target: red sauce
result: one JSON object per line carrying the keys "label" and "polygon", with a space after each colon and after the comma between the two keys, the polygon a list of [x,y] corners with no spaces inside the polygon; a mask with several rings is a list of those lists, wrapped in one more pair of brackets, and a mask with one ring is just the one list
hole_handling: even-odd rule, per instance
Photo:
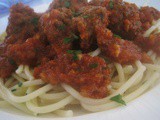
{"label": "red sauce", "polygon": [[52,84],[55,85],[59,83],[64,83],[68,84],[72,86],[76,89],[84,96],[94,98],[101,98],[106,97],[109,93],[107,86],[109,85],[110,81],[110,76],[109,78],[110,72],[110,71],[107,67],[106,63],[105,62],[102,58],[96,57],[92,57],[88,55],[85,54],[80,57],[80,60],[76,60],[76,61],[71,58],[73,58],[72,55],[68,55],[64,54],[65,55],[58,56],[58,58],[47,63],[35,69],[34,74],[37,78],[41,77],[44,81]]}
{"label": "red sauce", "polygon": [[11,44],[16,42],[21,43],[26,40],[26,39],[31,37],[36,33],[38,32],[38,22],[37,22],[40,16],[40,14],[35,13],[33,9],[32,9],[28,6],[26,6],[21,3],[15,5],[10,8],[10,14],[9,21],[7,29],[7,34],[8,36],[6,40],[7,43]]}
{"label": "red sauce", "polygon": [[97,25],[101,25],[108,26],[109,22],[108,17],[109,13],[104,7],[96,6],[86,6],[88,7],[83,7],[80,12],[81,13],[80,16],[77,17],[73,19],[73,21],[77,31],[78,32],[81,39],[81,44],[80,42],[81,49],[88,52],[91,51],[97,47],[96,43],[95,30],[95,26]]}
{"label": "red sauce", "polygon": [[147,7],[141,7],[140,12],[140,17],[144,30],[146,30],[150,28],[152,24],[152,23],[154,20],[158,20],[160,17],[160,12],[157,10],[155,8],[146,6]]}
{"label": "red sauce", "polygon": [[151,63],[152,62],[150,58],[146,56],[148,55],[146,54],[136,45],[132,42],[131,41],[123,40],[117,37],[114,37],[112,32],[110,30],[106,29],[101,29],[104,27],[100,26],[98,26],[96,27],[97,31],[97,35],[98,45],[100,49],[101,49],[103,53],[106,57],[110,58],[110,60],[123,64],[129,64],[133,63],[137,60],[140,60]]}
{"label": "red sauce", "polygon": [[41,56],[40,55],[44,52],[45,52],[44,50],[46,49],[45,46],[46,48],[45,44],[43,44],[40,40],[40,36],[41,35],[37,34],[32,38],[27,39],[24,43],[20,44],[12,44],[8,46],[7,55],[8,56],[9,56],[19,65],[23,64],[26,65],[35,66],[37,62],[37,61],[41,59]]}
{"label": "red sauce", "polygon": [[[131,4],[120,0],[93,0],[88,3],[87,0],[54,0],[47,11],[41,14],[35,13],[33,9],[20,3],[11,7],[8,27],[7,28],[7,36],[4,42],[0,46],[0,77],[7,78],[13,73],[18,66],[22,64],[31,66],[35,68],[34,74],[36,78],[40,78],[46,82],[54,85],[62,83],[65,83],[70,85],[82,94],[83,96],[93,98],[103,98],[110,94],[107,87],[110,83],[110,70],[102,57],[109,59],[110,63],[116,62],[123,64],[133,64],[138,60],[148,63],[153,63],[146,52],[151,49],[159,55],[160,55],[160,34],[152,35],[146,39],[142,35],[151,25],[152,21],[160,18],[160,12],[152,7],[143,7],[139,9],[135,4]],[[99,47],[103,53],[101,57],[92,57],[86,54],[98,48]],[[81,54],[77,56],[77,50],[82,50]],[[71,53],[65,53],[70,50],[75,50]]]}
{"label": "red sauce", "polygon": [[145,51],[153,50],[157,55],[160,55],[160,33],[156,34],[152,34],[147,38],[142,37],[144,36],[138,36],[135,40],[136,44],[140,46],[142,49],[143,47],[144,52]]}
{"label": "red sauce", "polygon": [[87,1],[88,0],[54,0],[50,5],[48,12],[49,11],[50,11],[54,9],[61,8],[63,7],[71,9],[73,12],[77,12],[80,8],[81,10],[81,7],[86,6],[88,4]]}

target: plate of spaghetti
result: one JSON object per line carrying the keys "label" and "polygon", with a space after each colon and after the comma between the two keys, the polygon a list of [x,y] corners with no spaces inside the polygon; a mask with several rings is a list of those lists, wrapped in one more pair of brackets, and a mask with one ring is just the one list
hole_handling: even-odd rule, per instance
{"label": "plate of spaghetti", "polygon": [[153,3],[153,7],[146,6],[148,1],[141,2],[137,1],[133,3],[120,0],[55,0],[49,5],[42,5],[32,8],[21,3],[14,5],[10,8],[10,15],[7,17],[8,21],[4,18],[0,25],[8,24],[0,31],[3,31],[0,36],[0,113],[3,119],[9,120],[11,117],[16,120],[24,120],[29,118],[37,120],[46,119],[44,120],[55,119],[73,119],[104,119],[115,120],[120,119],[124,120],[132,118],[134,119],[159,120],[160,116],[156,112],[160,110],[160,104],[156,99],[160,99],[159,95],[160,83],[160,12],[157,7],[158,1]]}

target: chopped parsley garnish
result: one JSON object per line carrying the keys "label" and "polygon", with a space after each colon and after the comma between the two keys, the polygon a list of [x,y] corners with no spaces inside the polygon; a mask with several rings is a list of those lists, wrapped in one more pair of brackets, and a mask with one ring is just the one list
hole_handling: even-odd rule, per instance
{"label": "chopped parsley garnish", "polygon": [[83,52],[80,50],[68,50],[67,53],[70,54],[81,54]]}
{"label": "chopped parsley garnish", "polygon": [[98,67],[98,63],[92,63],[94,64],[90,64],[89,67],[93,69],[93,68],[97,68]]}
{"label": "chopped parsley garnish", "polygon": [[72,39],[70,38],[64,38],[63,42],[65,43],[63,44],[67,44],[72,42]]}
{"label": "chopped parsley garnish", "polygon": [[103,58],[107,64],[108,62],[109,64],[109,59],[105,58]]}
{"label": "chopped parsley garnish", "polygon": [[13,92],[14,92],[17,90],[15,89],[10,90]]}
{"label": "chopped parsley garnish", "polygon": [[73,33],[72,34],[71,32],[72,36],[71,38],[64,38],[63,42],[64,44],[68,44],[74,41],[74,40],[78,40],[80,38],[78,36]]}
{"label": "chopped parsley garnish", "polygon": [[31,19],[31,23],[36,26],[38,25],[39,18],[35,17],[36,18]]}
{"label": "chopped parsley garnish", "polygon": [[72,54],[73,56],[73,60],[79,60],[78,55],[79,54],[83,53],[82,52],[81,50],[68,50],[67,52],[68,54]]}
{"label": "chopped parsley garnish", "polygon": [[68,1],[64,1],[66,2],[64,4],[66,8],[69,8],[71,5],[72,4]]}
{"label": "chopped parsley garnish", "polygon": [[114,7],[114,2],[111,0],[110,0],[109,5],[110,9],[113,9]]}
{"label": "chopped parsley garnish", "polygon": [[59,25],[58,28],[60,30],[64,30],[65,29],[65,25],[63,24],[61,25]]}
{"label": "chopped parsley garnish", "polygon": [[123,105],[126,105],[126,102],[122,99],[122,95],[118,94],[120,95],[117,95],[111,98],[110,100],[114,101]]}
{"label": "chopped parsley garnish", "polygon": [[74,12],[72,13],[74,17],[77,17],[82,14],[79,12]]}
{"label": "chopped parsley garnish", "polygon": [[79,60],[78,55],[77,54],[73,54],[73,60],[76,60],[74,61]]}
{"label": "chopped parsley garnish", "polygon": [[19,82],[18,85],[18,87],[22,87],[23,83]]}
{"label": "chopped parsley garnish", "polygon": [[74,52],[74,50],[68,50],[67,53],[69,54],[73,54]]}
{"label": "chopped parsley garnish", "polygon": [[85,15],[81,17],[85,18],[89,18],[91,16],[87,15]]}
{"label": "chopped parsley garnish", "polygon": [[11,58],[8,59],[8,60],[11,65],[16,65],[15,61]]}
{"label": "chopped parsley garnish", "polygon": [[73,33],[72,34],[73,38],[75,39],[79,39],[79,37]]}
{"label": "chopped parsley garnish", "polygon": [[122,38],[118,35],[114,34],[113,36],[121,39]]}

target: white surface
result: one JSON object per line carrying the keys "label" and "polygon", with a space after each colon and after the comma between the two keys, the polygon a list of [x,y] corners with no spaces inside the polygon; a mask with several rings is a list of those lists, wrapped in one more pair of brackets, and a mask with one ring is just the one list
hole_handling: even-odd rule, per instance
{"label": "white surface", "polygon": [[[78,117],[68,118],[58,118],[56,115],[56,119],[54,116],[50,115],[41,116],[35,117],[25,114],[13,108],[0,109],[0,120],[160,120],[160,85],[159,83],[156,87],[135,100],[128,104],[124,108],[123,106],[112,110],[96,113],[89,113],[85,111],[80,110],[80,107],[77,106],[74,111],[74,114]],[[3,17],[5,18],[0,18],[0,33],[1,33],[6,30],[5,29],[7,24],[7,17]],[[36,10],[34,11],[41,12],[46,10],[48,6],[46,3],[45,5],[41,5],[34,8]],[[149,5],[158,8],[160,4],[160,0],[150,0],[153,2],[149,2]],[[144,4],[144,0],[127,0],[132,2],[135,1],[138,5],[142,5]]]}

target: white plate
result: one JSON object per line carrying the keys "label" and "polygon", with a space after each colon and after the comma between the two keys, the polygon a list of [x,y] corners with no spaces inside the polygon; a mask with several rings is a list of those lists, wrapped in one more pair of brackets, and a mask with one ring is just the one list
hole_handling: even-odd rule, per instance
{"label": "white plate", "polygon": [[[69,118],[59,118],[52,115],[44,115],[36,117],[35,117],[25,114],[18,110],[14,108],[10,108],[0,109],[0,120],[54,120],[52,119],[57,120],[160,120],[160,84],[157,84],[153,89],[141,96],[135,100],[131,102],[124,107],[123,106],[112,110],[102,112],[94,113],[89,113],[83,110],[79,107],[78,106],[74,108],[74,113],[75,117]],[[1,33],[6,30],[5,29],[7,25],[7,17],[3,17],[5,18],[0,18],[0,33]],[[40,12],[42,12],[46,10],[48,6],[47,4],[42,4],[44,5],[41,5],[34,7],[35,11]],[[150,0],[150,2],[148,4],[148,5],[153,6],[160,10],[160,1],[158,0]],[[136,3],[138,5],[144,5],[145,3],[145,1],[149,1],[149,0],[126,0],[128,1]]]}

